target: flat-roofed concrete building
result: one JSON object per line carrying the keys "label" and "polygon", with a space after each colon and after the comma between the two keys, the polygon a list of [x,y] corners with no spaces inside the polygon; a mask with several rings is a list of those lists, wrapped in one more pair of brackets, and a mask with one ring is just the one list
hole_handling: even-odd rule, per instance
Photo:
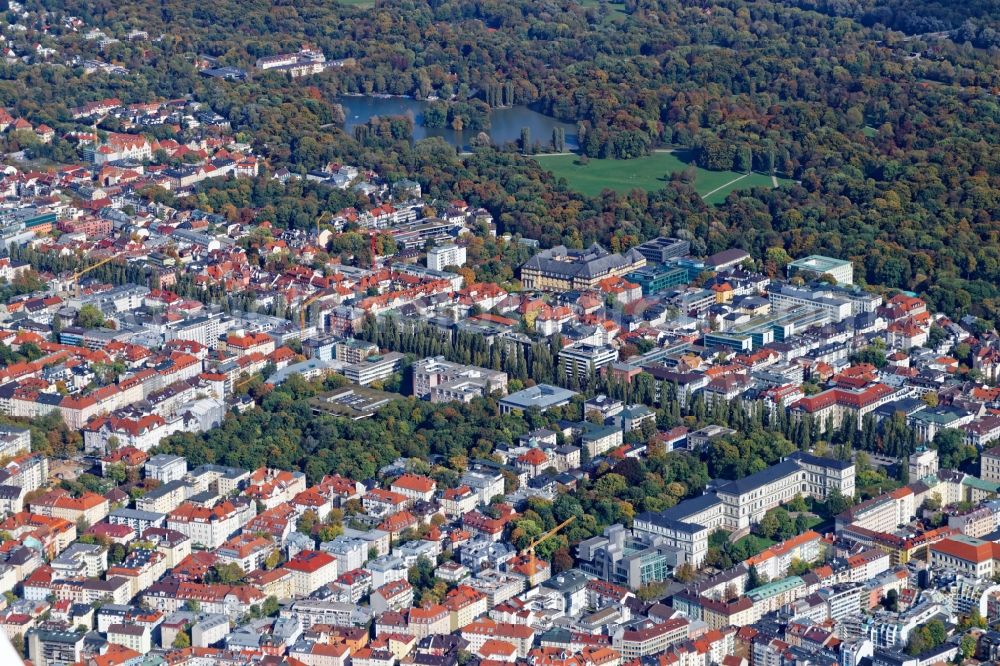
{"label": "flat-roofed concrete building", "polygon": [[811,255],[792,262],[787,266],[787,274],[789,278],[802,271],[806,271],[820,275],[829,275],[840,284],[849,285],[853,284],[853,264],[849,261],[818,255]]}
{"label": "flat-roofed concrete building", "polygon": [[366,386],[374,382],[387,379],[401,367],[404,355],[397,352],[389,352],[383,355],[373,355],[358,363],[347,366],[343,369],[343,375],[352,382],[359,385]]}
{"label": "flat-roofed concrete building", "polygon": [[456,400],[468,403],[473,397],[488,395],[495,391],[506,392],[508,378],[505,372],[467,365],[449,362],[443,356],[424,358],[413,365],[413,383],[414,395],[419,398],[428,398],[433,402],[442,402]]}
{"label": "flat-roofed concrete building", "polygon": [[577,395],[577,392],[546,384],[540,384],[506,396],[499,402],[502,413],[509,413],[517,411],[524,411],[536,407],[543,412],[554,407],[563,406],[569,403],[573,396]]}
{"label": "flat-roofed concrete building", "polygon": [[670,259],[687,256],[690,252],[690,242],[682,239],[667,237],[657,237],[639,245],[635,249],[646,258],[647,262],[654,263],[665,263]]}

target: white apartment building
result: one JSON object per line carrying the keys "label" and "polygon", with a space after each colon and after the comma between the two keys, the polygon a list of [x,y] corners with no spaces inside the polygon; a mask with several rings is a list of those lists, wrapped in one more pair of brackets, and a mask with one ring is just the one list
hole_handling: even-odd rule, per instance
{"label": "white apartment building", "polygon": [[183,479],[187,472],[187,462],[184,457],[170,454],[158,454],[149,459],[145,464],[144,468],[146,477],[157,480],[162,484]]}
{"label": "white apartment building", "polygon": [[427,252],[427,267],[431,269],[440,271],[449,266],[463,266],[466,262],[466,248],[453,244],[449,244],[432,248]]}
{"label": "white apartment building", "polygon": [[424,358],[413,365],[413,385],[414,395],[419,398],[430,398],[432,402],[442,402],[452,400],[459,400],[467,402],[473,397],[487,395],[495,391],[506,393],[508,378],[505,372],[448,362],[443,356]]}
{"label": "white apartment building", "polygon": [[255,507],[251,502],[237,506],[227,500],[210,510],[190,503],[183,504],[168,515],[167,528],[180,532],[191,538],[193,545],[200,545],[207,549],[214,549],[219,547],[234,533],[249,521],[255,515]]}
{"label": "white apartment building", "polygon": [[917,508],[914,493],[908,486],[881,495],[856,505],[837,518],[837,526],[838,530],[849,524],[877,532],[893,532],[901,525],[908,523],[913,517]]}
{"label": "white apartment building", "polygon": [[596,372],[600,369],[616,361],[618,357],[618,351],[611,345],[595,345],[584,343],[576,343],[563,348],[559,353],[559,361],[565,365],[567,376],[572,375],[579,377],[586,377],[591,371]]}

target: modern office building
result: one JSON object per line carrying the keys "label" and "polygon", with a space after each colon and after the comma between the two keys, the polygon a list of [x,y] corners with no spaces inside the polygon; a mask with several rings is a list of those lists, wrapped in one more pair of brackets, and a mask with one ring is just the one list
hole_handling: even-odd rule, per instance
{"label": "modern office building", "polygon": [[523,411],[533,408],[537,408],[544,412],[549,409],[566,405],[577,392],[546,384],[539,384],[507,396],[500,401],[500,409],[504,414],[516,411]]}
{"label": "modern office building", "polygon": [[822,275],[828,275],[835,279],[839,284],[848,285],[853,284],[853,264],[849,261],[818,255],[810,255],[810,256],[791,262],[787,267],[786,271],[789,278],[801,271],[805,271]]}
{"label": "modern office building", "polygon": [[668,264],[648,264],[643,267],[627,274],[625,279],[640,285],[644,296],[655,295],[670,288],[687,284],[690,280],[689,271],[684,267]]}
{"label": "modern office building", "polygon": [[596,372],[616,361],[618,357],[618,351],[611,345],[597,345],[586,343],[576,343],[563,348],[559,353],[559,361],[565,364],[567,376],[587,377],[590,372]]}
{"label": "modern office building", "polygon": [[659,237],[641,244],[634,249],[644,256],[649,263],[665,263],[670,259],[688,256],[690,252],[690,241],[667,237]]}
{"label": "modern office building", "polygon": [[671,548],[662,537],[646,532],[633,532],[619,524],[607,527],[602,535],[585,540],[579,544],[577,552],[581,570],[606,581],[637,589],[645,584],[665,581],[677,560]]}
{"label": "modern office building", "polygon": [[389,352],[383,355],[373,355],[358,363],[347,366],[343,369],[343,374],[352,382],[364,386],[368,385],[376,381],[381,381],[386,379],[401,368],[404,355],[397,352]]}
{"label": "modern office building", "polygon": [[433,402],[443,402],[453,400],[468,402],[472,397],[488,395],[494,391],[506,392],[507,376],[505,372],[450,362],[440,356],[422,359],[413,365],[413,385],[414,395],[419,398],[428,398]]}

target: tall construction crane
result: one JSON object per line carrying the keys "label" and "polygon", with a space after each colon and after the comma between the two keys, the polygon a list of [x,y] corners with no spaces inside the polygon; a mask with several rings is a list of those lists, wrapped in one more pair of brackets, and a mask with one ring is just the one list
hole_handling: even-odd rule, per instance
{"label": "tall construction crane", "polygon": [[77,272],[71,277],[74,287],[75,296],[78,298],[80,295],[79,281],[80,277],[108,263],[122,255],[117,254],[105,258],[88,267]]}
{"label": "tall construction crane", "polygon": [[300,318],[300,334],[305,328],[308,309],[311,304],[324,297],[330,295],[329,290],[321,290],[308,298],[301,304],[299,312]]}
{"label": "tall construction crane", "polygon": [[538,545],[554,536],[561,530],[575,521],[577,517],[574,515],[567,519],[548,531],[537,537],[522,551],[522,554],[527,554],[533,557],[535,549]]}

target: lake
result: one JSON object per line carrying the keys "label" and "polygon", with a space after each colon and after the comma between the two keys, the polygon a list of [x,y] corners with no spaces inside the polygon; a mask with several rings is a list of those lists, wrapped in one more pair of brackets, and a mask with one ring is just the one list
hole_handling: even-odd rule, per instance
{"label": "lake", "polygon": [[[419,140],[430,137],[441,137],[451,144],[465,150],[469,150],[469,141],[479,133],[471,131],[456,131],[450,128],[428,128],[423,125],[423,112],[429,102],[409,98],[366,96],[344,96],[334,100],[343,106],[346,118],[345,130],[353,135],[353,128],[375,116],[411,116],[414,121],[414,139]],[[494,109],[491,114],[491,127],[487,132],[495,145],[519,141],[522,128],[529,127],[531,141],[540,143],[544,148],[550,145],[553,129],[559,126],[565,130],[566,150],[576,150],[578,146],[576,124],[566,123],[523,106]]]}

